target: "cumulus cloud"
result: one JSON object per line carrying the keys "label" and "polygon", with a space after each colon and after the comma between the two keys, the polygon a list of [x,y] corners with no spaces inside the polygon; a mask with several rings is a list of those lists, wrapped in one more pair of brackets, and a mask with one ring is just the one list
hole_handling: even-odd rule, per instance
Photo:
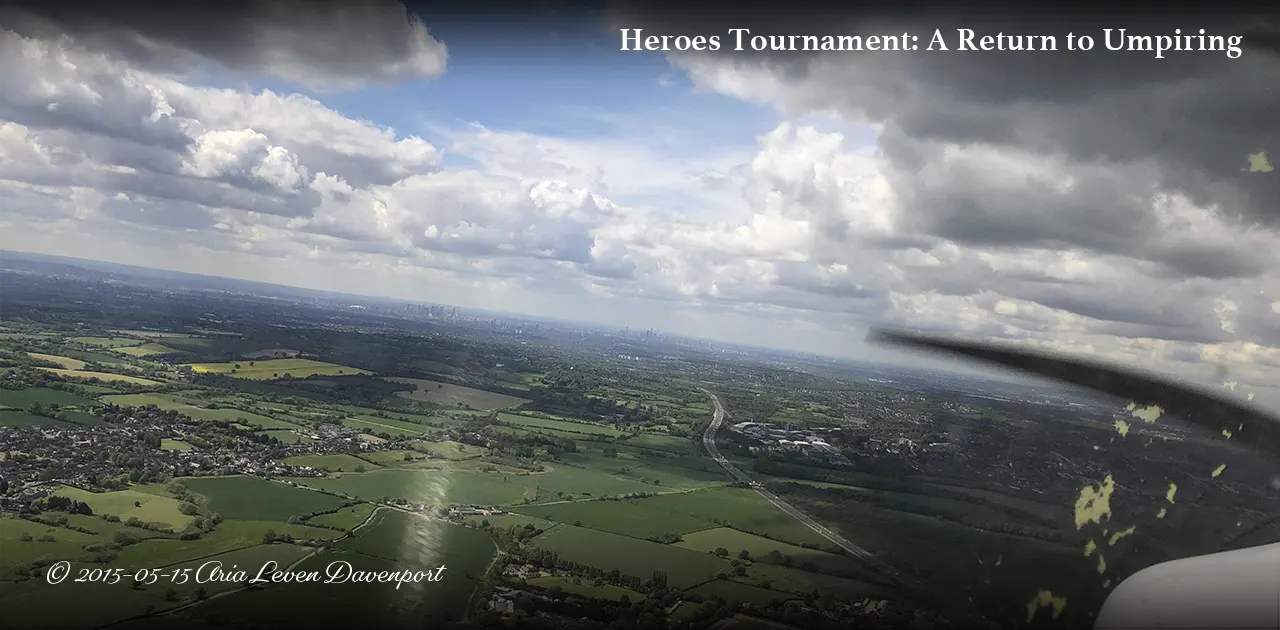
{"label": "cumulus cloud", "polygon": [[[474,125],[443,131],[445,146],[345,115],[308,96],[202,86],[138,49],[151,23],[89,28],[85,17],[49,32],[26,26],[0,33],[7,71],[0,75],[0,220],[19,224],[32,241],[78,243],[76,233],[111,234],[122,241],[180,243],[209,257],[187,263],[208,272],[248,260],[273,260],[281,281],[433,299],[440,286],[508,308],[533,308],[626,321],[629,316],[697,321],[698,332],[747,331],[741,337],[759,340],[763,331],[813,340],[808,348],[833,348],[878,322],[1009,340],[1209,379],[1222,367],[1242,383],[1275,383],[1280,362],[1280,228],[1275,217],[1277,177],[1256,154],[1280,155],[1272,145],[1278,60],[1252,50],[1240,60],[1202,56],[1148,62],[1135,58],[836,53],[828,55],[672,55],[669,62],[701,88],[775,107],[781,120],[744,153],[671,157],[623,140],[564,139]],[[179,31],[153,41],[233,68],[345,77],[323,54],[300,66],[310,44],[286,39],[256,43],[257,52],[223,50]],[[396,70],[372,78],[432,74],[395,65],[399,20],[369,58]],[[775,24],[801,32],[915,28],[883,17],[867,24]],[[471,158],[474,167],[445,166],[444,151]],[[254,28],[296,28],[264,17]],[[644,28],[679,30],[655,17]]]}
{"label": "cumulus cloud", "polygon": [[[1280,55],[1259,33],[1274,26],[1249,14],[1145,15],[1139,20],[1112,15],[1010,17],[941,8],[915,15],[888,10],[817,19],[805,12],[747,5],[728,23],[721,16],[620,4],[613,25],[645,29],[645,34],[726,34],[726,28],[750,28],[752,35],[857,35],[914,33],[925,43],[937,27],[954,43],[957,27],[973,28],[979,36],[1001,32],[1057,35],[1061,47],[1068,31],[1102,37],[1102,28],[1130,28],[1130,33],[1168,34],[1191,23],[1212,35],[1246,34],[1244,55],[1232,60],[1223,52],[1167,53],[1094,51],[1090,53],[736,51],[668,53],[673,66],[686,72],[697,87],[776,108],[785,117],[824,115],[878,129],[876,159],[868,161],[882,193],[873,205],[883,216],[850,230],[848,215],[815,188],[828,172],[819,167],[799,175],[809,188],[782,187],[773,176],[775,198],[802,202],[815,235],[810,253],[826,249],[847,261],[870,248],[887,249],[855,265],[860,278],[887,278],[872,285],[891,287],[889,319],[908,324],[1038,341],[1155,365],[1188,356],[1135,340],[1147,338],[1203,345],[1203,354],[1252,362],[1251,375],[1263,377],[1263,354],[1225,352],[1232,342],[1272,348],[1280,323],[1267,311],[1280,287],[1277,230],[1280,226],[1280,180],[1258,165],[1278,151],[1275,111],[1280,111]],[[834,197],[850,207],[847,189]]]}
{"label": "cumulus cloud", "polygon": [[408,13],[401,2],[381,0],[353,3],[258,0],[228,3],[180,0],[160,6],[145,3],[61,4],[42,2],[9,2],[0,12],[0,20],[7,29],[46,40],[69,36],[89,50],[118,56],[134,67],[184,76],[200,68],[202,61],[211,61],[229,70],[274,77],[319,90],[347,90],[371,83],[440,76],[447,68],[447,46],[431,36],[424,22]]}

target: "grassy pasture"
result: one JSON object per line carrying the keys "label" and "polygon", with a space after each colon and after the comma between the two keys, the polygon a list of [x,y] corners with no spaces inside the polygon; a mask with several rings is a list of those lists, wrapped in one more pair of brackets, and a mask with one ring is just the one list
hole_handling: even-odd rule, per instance
{"label": "grassy pasture", "polygon": [[287,374],[294,378],[304,378],[315,375],[337,376],[346,375],[371,374],[369,372],[352,367],[307,359],[270,359],[258,361],[244,360],[239,362],[225,363],[196,363],[188,365],[196,372],[224,374],[231,377],[254,380],[270,380],[282,378]]}
{"label": "grassy pasture", "polygon": [[704,519],[744,531],[757,532],[794,544],[811,543],[827,549],[832,544],[803,525],[798,523],[750,489],[726,487],[716,487],[692,492],[661,495],[637,500],[640,507],[658,512],[672,512]]}
{"label": "grassy pasture", "polygon": [[265,532],[272,531],[279,535],[289,534],[298,540],[315,539],[331,540],[340,537],[343,533],[332,530],[273,521],[225,520],[213,531],[196,540],[162,539],[149,540],[121,549],[118,558],[108,566],[130,569],[160,567],[188,561],[230,551],[261,545]]}
{"label": "grassy pasture", "polygon": [[0,406],[17,409],[23,409],[37,403],[43,406],[54,404],[64,407],[87,407],[95,405],[95,401],[70,392],[46,388],[28,388],[19,390],[0,389]]}
{"label": "grassy pasture", "polygon": [[297,478],[299,484],[373,501],[382,496],[404,498],[413,502],[473,505],[513,505],[526,500],[553,500],[561,497],[559,493],[580,497],[589,496],[596,498],[606,495],[615,495],[654,490],[654,486],[616,478],[598,471],[560,467],[548,473],[529,474],[390,468],[362,473],[343,473],[322,478]]}
{"label": "grassy pasture", "polygon": [[342,420],[343,425],[358,431],[367,429],[375,433],[386,433],[394,437],[401,437],[421,435],[427,432],[430,428],[419,424],[391,419],[367,417],[360,417],[356,418],[347,418]]}
{"label": "grassy pasture", "polygon": [[133,376],[112,373],[50,368],[40,368],[67,378],[80,379],[88,379],[95,378],[105,382],[122,382],[140,385],[159,385],[160,383],[156,381]]}
{"label": "grassy pasture", "polygon": [[393,467],[407,463],[405,459],[406,456],[410,457],[412,461],[422,461],[426,457],[422,454],[414,451],[404,450],[394,450],[392,451],[381,451],[366,453],[362,453],[361,457],[382,466]]}
{"label": "grassy pasture", "polygon": [[731,557],[736,557],[741,550],[748,551],[753,558],[759,558],[774,550],[791,557],[793,566],[799,566],[805,563],[812,563],[816,570],[827,573],[842,574],[854,574],[858,572],[858,567],[853,560],[831,553],[810,549],[772,540],[725,527],[692,532],[683,536],[683,540],[675,545],[684,548],[705,553],[712,552],[717,548],[729,549]]}
{"label": "grassy pasture", "polygon": [[671,587],[686,588],[711,579],[720,571],[730,569],[729,561],[707,554],[699,553],[675,547],[581,527],[561,525],[533,539],[535,544],[558,554],[560,558],[599,568],[606,571],[617,568],[622,574],[646,578],[656,571],[666,571]]}
{"label": "grassy pasture", "polygon": [[30,352],[25,353],[31,358],[58,364],[62,369],[75,370],[81,370],[87,365],[86,361],[64,356]]}
{"label": "grassy pasture", "polygon": [[164,438],[161,443],[161,450],[172,451],[179,451],[184,452],[193,449],[192,445],[184,441],[174,439]]}
{"label": "grassy pasture", "polygon": [[[346,583],[340,584],[294,583],[273,585],[265,589],[239,592],[183,612],[180,625],[186,627],[213,616],[226,627],[299,628],[453,627],[449,622],[461,619],[479,583],[453,571],[454,562],[446,558],[445,563],[449,568],[440,582],[423,582],[420,588],[405,587],[398,590],[378,583]],[[329,564],[339,560],[349,562],[356,570],[372,572],[401,570],[403,563],[350,552],[326,552],[305,560],[295,570],[324,572]]]}
{"label": "grassy pasture", "polygon": [[671,512],[656,512],[642,507],[634,501],[589,501],[538,506],[527,506],[515,508],[519,513],[563,523],[580,523],[582,526],[637,538],[645,538],[667,534],[681,534],[716,527],[712,523],[698,518]]}
{"label": "grassy pasture", "polygon": [[504,413],[498,415],[498,420],[523,427],[547,429],[569,433],[579,433],[591,435],[601,435],[611,437],[622,436],[622,432],[612,427],[591,423],[551,419]]}
{"label": "grassy pasture", "polygon": [[282,429],[272,429],[274,430],[260,431],[256,434],[274,437],[284,444],[292,445],[301,443],[314,442],[314,439],[301,435],[295,431]]}
{"label": "grassy pasture", "polygon": [[[127,526],[122,523],[110,523],[94,516],[67,515],[69,525],[80,527],[94,533],[87,533],[60,527],[55,527],[7,516],[0,517],[0,560],[0,579],[12,579],[11,569],[16,565],[44,558],[51,560],[78,560],[86,558],[91,554],[83,549],[84,545],[94,543],[109,543],[114,532],[122,530],[131,532],[137,539],[155,538],[161,534]],[[54,541],[50,542],[37,540],[44,535],[54,536]],[[30,541],[20,540],[24,533],[34,539]]]}
{"label": "grassy pasture", "polygon": [[106,386],[80,383],[78,387],[94,395],[113,394],[118,393],[118,390]]}
{"label": "grassy pasture", "polygon": [[286,348],[268,348],[242,354],[243,358],[252,360],[278,358],[292,358],[299,354],[299,351]]}
{"label": "grassy pasture", "polygon": [[688,593],[700,596],[706,600],[715,597],[720,597],[728,601],[752,604],[762,606],[766,606],[772,602],[793,599],[793,595],[725,579],[719,579],[698,586],[688,591]]}
{"label": "grassy pasture", "polygon": [[270,417],[233,408],[210,409],[199,406],[196,401],[185,399],[173,394],[125,394],[102,397],[102,401],[121,406],[138,406],[155,405],[161,409],[177,411],[190,417],[194,420],[213,421],[240,422],[267,430],[280,429],[288,430],[301,428],[300,426]]}
{"label": "grassy pasture", "polygon": [[361,503],[355,505],[342,508],[333,513],[317,516],[307,520],[308,524],[340,527],[346,529],[354,528],[364,522],[374,510],[376,506],[366,503]]}
{"label": "grassy pasture", "polygon": [[624,440],[624,444],[678,454],[689,455],[700,455],[699,446],[695,441],[684,438],[648,433],[643,433]]}
{"label": "grassy pasture", "polygon": [[155,343],[147,343],[137,346],[128,346],[115,349],[116,351],[129,356],[136,357],[143,357],[173,353],[178,351],[171,348]]}
{"label": "grassy pasture", "polygon": [[502,409],[516,407],[530,401],[525,399],[463,386],[422,379],[402,378],[388,378],[387,380],[414,385],[416,389],[411,392],[397,392],[397,396],[454,408],[468,407],[472,409],[485,410]]}
{"label": "grassy pasture", "polygon": [[110,331],[118,334],[149,339],[187,338],[193,337],[191,334],[165,331],[141,330],[113,330]]}
{"label": "grassy pasture", "polygon": [[[82,546],[90,543],[103,542],[98,536],[58,527],[54,527],[21,519],[0,516],[0,546],[3,550],[0,560],[0,577],[10,578],[11,567],[46,557],[50,559],[74,559],[86,556]],[[46,535],[55,537],[53,542],[37,540]],[[32,541],[21,541],[23,534],[32,537]]]}
{"label": "grassy pasture", "polygon": [[515,513],[507,513],[487,516],[481,515],[472,515],[463,517],[463,522],[473,526],[478,526],[487,520],[493,528],[499,529],[511,526],[523,528],[527,524],[532,524],[536,528],[546,530],[551,528],[555,523],[541,518]]}
{"label": "grassy pasture", "polygon": [[[229,582],[207,582],[199,585],[193,578],[183,584],[174,584],[169,581],[160,581],[150,586],[134,589],[125,584],[79,583],[68,582],[53,586],[36,581],[0,599],[0,603],[7,611],[2,623],[6,627],[22,628],[41,627],[93,627],[144,614],[148,609],[159,610],[179,606],[193,599],[198,588],[211,596],[226,591],[240,588],[240,584]],[[276,561],[282,567],[305,556],[311,550],[291,545],[260,545],[234,551],[176,566],[172,569],[189,569],[192,575],[206,562],[220,562],[226,567],[239,566],[253,572],[268,561]],[[177,601],[166,601],[164,595],[171,588],[177,596]],[[64,605],[68,601],[76,601],[76,606]]]}
{"label": "grassy pasture", "polygon": [[337,543],[340,549],[400,563],[417,565],[415,569],[435,568],[441,564],[447,565],[447,579],[467,578],[478,579],[482,577],[497,551],[495,543],[486,532],[417,514],[410,514],[396,510],[384,509],[374,515],[374,520],[367,526],[357,531],[355,535]]}
{"label": "grassy pasture", "polygon": [[63,410],[58,414],[63,417],[66,421],[85,426],[104,426],[108,424],[103,418],[84,411],[74,410]]}
{"label": "grassy pasture", "polygon": [[547,428],[499,426],[494,426],[489,430],[499,433],[517,436],[538,436],[562,438],[580,441],[589,440],[593,438],[601,440],[608,440],[607,436],[600,435],[595,436],[578,432],[570,432]]}
{"label": "grassy pasture", "polygon": [[380,497],[403,498],[412,502],[487,505],[502,505],[520,502],[525,495],[526,485],[520,481],[528,478],[511,476],[504,480],[503,476],[494,474],[435,470],[381,469],[363,473],[347,473],[321,478],[298,478],[296,482],[327,491],[340,493],[368,500],[375,500]]}
{"label": "grassy pasture", "polygon": [[119,516],[123,521],[133,516],[145,523],[154,523],[178,532],[185,529],[194,518],[183,514],[178,509],[180,502],[173,498],[159,496],[131,489],[99,493],[91,492],[68,486],[63,486],[54,491],[57,495],[88,504],[95,514],[108,514]]}
{"label": "grassy pasture", "polygon": [[71,427],[75,426],[73,423],[61,421],[56,419],[32,414],[25,411],[6,409],[0,409],[0,426],[15,428],[45,426],[52,426]]}
{"label": "grassy pasture", "polygon": [[338,453],[336,454],[312,454],[295,456],[284,459],[285,463],[295,466],[307,466],[318,469],[337,471],[355,471],[358,466],[364,469],[377,469],[378,465],[350,454]]}
{"label": "grassy pasture", "polygon": [[625,598],[632,603],[642,602],[646,597],[643,593],[630,589],[609,584],[593,585],[591,579],[583,579],[576,584],[572,578],[561,576],[541,576],[528,579],[528,583],[533,586],[546,589],[558,588],[564,592],[585,597],[615,601],[620,601]]}
{"label": "grassy pasture", "polygon": [[212,339],[201,337],[166,337],[164,343],[171,347],[190,350],[194,352],[207,349],[214,347],[216,341]]}
{"label": "grassy pasture", "polygon": [[71,341],[101,348],[110,349],[139,345],[145,342],[139,339],[120,337],[72,337]]}
{"label": "grassy pasture", "polygon": [[662,492],[667,489],[633,479],[626,478],[598,469],[556,465],[551,472],[526,477],[541,490],[553,493],[563,492],[581,497],[598,498],[638,493],[649,493]]}
{"label": "grassy pasture", "polygon": [[207,510],[220,513],[226,519],[287,521],[289,517],[298,514],[335,508],[342,503],[342,499],[305,489],[247,476],[230,476],[226,477],[191,477],[180,479],[192,492],[206,497]]}
{"label": "grassy pasture", "polygon": [[814,591],[829,592],[845,601],[855,601],[864,597],[884,597],[890,594],[889,590],[881,586],[854,579],[821,574],[783,566],[756,562],[748,567],[746,576],[732,577],[733,580],[774,590],[795,593],[806,593]]}
{"label": "grassy pasture", "polygon": [[450,460],[464,460],[480,456],[484,451],[482,447],[470,446],[452,441],[445,441],[435,442],[423,440],[411,442],[411,447],[426,452],[434,453]]}

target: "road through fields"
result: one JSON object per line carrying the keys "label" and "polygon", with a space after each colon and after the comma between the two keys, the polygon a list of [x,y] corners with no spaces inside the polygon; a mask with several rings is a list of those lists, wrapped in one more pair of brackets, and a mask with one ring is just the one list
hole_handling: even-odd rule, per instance
{"label": "road through fields", "polygon": [[862,560],[886,576],[902,584],[910,584],[907,578],[865,549],[860,547],[809,517],[752,479],[744,472],[720,454],[715,443],[715,436],[723,422],[725,415],[725,411],[718,397],[709,391],[701,390],[710,396],[714,406],[713,420],[704,432],[703,443],[709,455],[735,479],[747,485],[769,502],[795,520],[842,549],[851,557]]}

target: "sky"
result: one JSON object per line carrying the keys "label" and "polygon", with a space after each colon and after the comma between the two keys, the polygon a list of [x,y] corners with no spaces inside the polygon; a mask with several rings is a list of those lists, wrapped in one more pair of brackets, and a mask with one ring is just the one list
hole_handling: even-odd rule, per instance
{"label": "sky", "polygon": [[[652,4],[486,11],[371,2],[176,3],[168,13],[150,5],[4,4],[0,19],[0,247],[324,289],[612,324],[871,360],[891,356],[862,342],[869,327],[892,326],[1004,341],[1136,366],[1279,401],[1280,361],[1280,179],[1272,164],[1280,152],[1280,53],[1249,16],[1173,15],[1137,22],[1113,16],[997,16],[931,11],[828,14],[787,6],[744,4],[733,16]],[[1070,51],[732,51],[729,27],[765,34],[919,34],[922,45],[937,28],[955,45],[957,27],[992,35],[1090,33],[1127,26],[1135,33],[1247,34],[1238,58],[1221,51]],[[643,28],[646,35],[720,35],[727,44],[718,51],[621,51],[619,28]]]}

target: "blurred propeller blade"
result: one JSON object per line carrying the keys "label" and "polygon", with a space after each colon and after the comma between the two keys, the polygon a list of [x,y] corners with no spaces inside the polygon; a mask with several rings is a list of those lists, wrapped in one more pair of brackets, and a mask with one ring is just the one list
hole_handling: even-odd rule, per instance
{"label": "blurred propeller blade", "polygon": [[1280,420],[1251,405],[1232,400],[1217,393],[1178,383],[1163,377],[1120,368],[1088,360],[1055,356],[1046,353],[1013,348],[997,343],[971,341],[900,330],[875,329],[868,334],[867,342],[971,358],[1091,389],[1129,400],[1141,407],[1154,405],[1184,421],[1217,433],[1225,429],[1231,432],[1231,440],[1276,454],[1280,452]]}

